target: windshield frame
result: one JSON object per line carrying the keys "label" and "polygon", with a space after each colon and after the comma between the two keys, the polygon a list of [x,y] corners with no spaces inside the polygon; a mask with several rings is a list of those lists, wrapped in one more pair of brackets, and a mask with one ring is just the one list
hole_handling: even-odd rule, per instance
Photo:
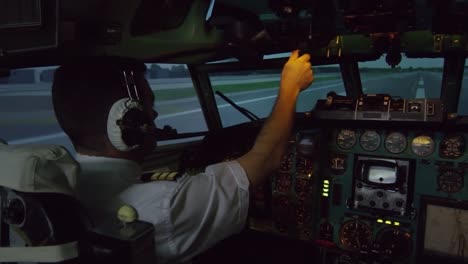
{"label": "windshield frame", "polygon": [[[260,70],[268,70],[282,68],[288,58],[276,58],[266,60],[249,62],[228,60],[227,62],[212,63],[208,63],[196,65],[188,65],[195,83],[204,84],[196,90],[200,92],[200,101],[211,102],[203,105],[207,105],[208,109],[205,113],[205,117],[209,128],[218,129],[222,128],[221,120],[217,106],[214,102],[215,96],[209,78],[209,73],[217,73],[237,71]],[[440,98],[446,106],[451,105],[450,111],[457,110],[463,81],[465,62],[465,57],[461,54],[456,53],[450,56],[441,54],[436,54],[439,56],[423,56],[425,57],[413,56],[410,54],[406,55],[406,59],[429,58],[441,58],[444,60],[442,72],[442,78]],[[359,68],[358,62],[372,61],[386,55],[381,53],[381,56],[363,56],[335,58],[318,57],[311,60],[313,66],[332,65],[340,65],[341,76],[347,95],[356,98],[362,93],[362,85],[361,81],[362,75]],[[194,77],[199,78],[197,82]]]}
{"label": "windshield frame", "polygon": [[[214,130],[223,128],[219,111],[218,106],[216,103],[214,91],[209,76],[212,73],[218,73],[238,71],[263,70],[275,70],[282,69],[283,65],[287,62],[287,57],[283,58],[276,58],[250,62],[229,60],[225,62],[213,63],[208,63],[196,65],[189,65],[195,85],[199,84],[203,84],[204,87],[195,87],[200,93],[200,101],[211,102],[206,104],[201,103],[203,109],[205,104],[209,109],[205,112],[205,116],[210,132],[212,127]],[[312,68],[315,66],[339,65],[339,60],[335,58],[331,59],[320,57],[312,61],[313,65]],[[341,79],[344,81],[342,74],[342,70],[340,68]],[[210,126],[209,120],[213,122]],[[345,82],[343,84],[346,89]],[[199,77],[199,80],[194,79]]]}

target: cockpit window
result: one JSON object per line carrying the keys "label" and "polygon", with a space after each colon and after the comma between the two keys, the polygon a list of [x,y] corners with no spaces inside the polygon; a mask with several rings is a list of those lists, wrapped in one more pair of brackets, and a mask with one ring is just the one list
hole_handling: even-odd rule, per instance
{"label": "cockpit window", "polygon": [[72,145],[57,123],[53,110],[51,95],[51,89],[54,71],[58,67],[37,67],[11,70],[9,76],[0,78],[0,137],[4,139],[11,144],[27,144],[31,143],[48,144],[60,144],[65,146],[68,150],[73,150]]}
{"label": "cockpit window", "polygon": [[[277,96],[281,73],[281,69],[275,70],[259,70],[209,73],[211,84],[214,92],[219,91],[241,107],[245,108],[260,118],[267,117],[270,113]],[[340,67],[337,65],[330,65],[326,66],[313,66],[315,77],[314,83],[306,90],[301,93],[298,99],[296,110],[298,112],[304,112],[312,110],[315,106],[317,99],[325,99],[328,92],[333,91],[338,94],[345,95],[345,90],[341,76]],[[224,128],[225,127],[234,125],[250,121],[249,119],[238,111],[219,96],[215,95],[218,108]]]}
{"label": "cockpit window", "polygon": [[458,114],[461,115],[468,115],[468,105],[465,103],[468,102],[468,60],[465,61],[464,73],[462,81],[462,86],[460,95],[459,99],[458,110]]}
{"label": "cockpit window", "polygon": [[[154,93],[155,97],[154,109],[160,114],[155,121],[158,128],[163,128],[166,124],[177,130],[178,133],[202,132],[208,130],[206,122],[191,78],[186,64],[146,64],[147,69],[146,77]],[[163,145],[176,143],[189,140],[191,139],[179,139],[159,142],[158,145]]]}
{"label": "cockpit window", "polygon": [[363,93],[370,94],[389,94],[393,97],[410,98],[440,98],[443,68],[443,58],[408,58],[403,55],[400,63],[393,68],[389,66],[383,55],[379,60],[367,62],[360,62],[359,66],[361,77]]}
{"label": "cockpit window", "polygon": [[[11,70],[10,75],[6,77],[0,77],[0,136],[10,144],[61,144],[74,153],[73,145],[58,124],[54,114],[51,96],[51,90],[54,72],[57,67],[37,67]],[[155,95],[154,109],[160,114],[155,121],[157,126],[162,128],[167,124],[181,133],[207,131],[207,126],[186,65],[147,64],[148,69],[146,75],[148,81]],[[183,140],[172,140],[157,143],[160,145],[176,143]]]}

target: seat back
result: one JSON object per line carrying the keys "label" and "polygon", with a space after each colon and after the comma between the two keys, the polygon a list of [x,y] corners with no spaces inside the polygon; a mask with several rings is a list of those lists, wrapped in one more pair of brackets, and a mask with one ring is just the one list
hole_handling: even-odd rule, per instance
{"label": "seat back", "polygon": [[[105,226],[94,226],[74,196],[74,189],[79,171],[79,165],[65,148],[57,145],[8,145],[0,143],[0,262],[30,262],[91,263],[112,263],[116,264],[143,263],[155,263],[154,246],[154,229],[153,225],[141,221],[137,221],[123,225],[117,221],[116,215],[109,216],[109,220]],[[14,231],[25,243],[28,247],[18,247],[9,243],[9,231]]]}
{"label": "seat back", "polygon": [[[0,144],[0,219],[2,224],[0,229],[1,237],[0,261],[67,262],[76,262],[78,258],[78,242],[86,229],[85,225],[86,221],[74,196],[73,191],[79,169],[79,165],[68,152],[65,148],[55,145],[12,145]],[[15,244],[10,244],[10,236],[23,241]]]}

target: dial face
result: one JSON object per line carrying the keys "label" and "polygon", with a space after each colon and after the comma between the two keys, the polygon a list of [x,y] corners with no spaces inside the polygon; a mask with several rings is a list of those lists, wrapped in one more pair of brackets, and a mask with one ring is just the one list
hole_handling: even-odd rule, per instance
{"label": "dial face", "polygon": [[356,135],[355,131],[347,129],[343,129],[339,131],[339,132],[336,139],[336,142],[339,147],[343,149],[349,149],[353,147],[355,145],[356,141]]}
{"label": "dial face", "polygon": [[396,228],[385,228],[380,231],[377,235],[376,243],[373,247],[378,247],[378,251],[380,251],[383,257],[389,259],[396,261],[405,259],[411,255],[412,249],[412,241],[410,233]]}
{"label": "dial face", "polygon": [[439,154],[441,157],[448,158],[458,158],[464,154],[465,150],[465,141],[462,135],[449,135],[451,136],[447,136],[441,141],[440,145]]}
{"label": "dial face", "polygon": [[449,193],[454,193],[458,192],[463,188],[464,184],[464,174],[462,171],[452,170],[448,169],[448,170],[441,171],[439,175],[438,176],[438,183],[440,190]]}
{"label": "dial face", "polygon": [[381,141],[380,135],[375,131],[373,130],[367,130],[361,135],[360,140],[360,144],[363,149],[369,151],[374,151],[379,148]]}
{"label": "dial face", "polygon": [[419,136],[418,136],[413,139],[411,144],[411,148],[414,154],[418,156],[428,156],[432,154],[434,152],[435,144],[433,140],[430,136],[423,135]]}
{"label": "dial face", "polygon": [[297,149],[297,153],[301,155],[306,157],[310,157],[314,156],[314,153],[316,149],[317,145],[317,143],[314,137],[310,136],[303,136],[299,141],[296,147]]}
{"label": "dial face", "polygon": [[396,154],[403,152],[406,148],[407,147],[407,143],[406,136],[399,132],[392,132],[386,137],[385,142],[385,148],[390,152]]}
{"label": "dial face", "polygon": [[351,220],[342,224],[340,231],[340,242],[346,249],[351,250],[359,250],[361,247],[369,245],[371,238],[371,231],[370,227],[366,224],[358,220]]}

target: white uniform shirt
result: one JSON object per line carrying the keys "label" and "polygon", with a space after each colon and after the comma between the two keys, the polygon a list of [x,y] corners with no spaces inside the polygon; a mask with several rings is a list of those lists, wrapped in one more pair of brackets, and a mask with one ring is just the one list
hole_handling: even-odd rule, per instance
{"label": "white uniform shirt", "polygon": [[82,172],[78,178],[77,185],[77,194],[78,198],[85,208],[98,223],[107,211],[116,214],[117,208],[123,203],[131,205],[138,211],[139,219],[153,224],[155,228],[155,244],[158,263],[175,263],[188,261],[194,256],[207,249],[228,236],[241,231],[245,224],[248,212],[249,194],[249,182],[243,169],[238,162],[232,161],[215,164],[207,167],[204,173],[193,176],[186,175],[182,176],[175,181],[157,181],[146,183],[139,183],[141,169],[137,163],[127,160],[77,155],[77,159],[81,166]]}

